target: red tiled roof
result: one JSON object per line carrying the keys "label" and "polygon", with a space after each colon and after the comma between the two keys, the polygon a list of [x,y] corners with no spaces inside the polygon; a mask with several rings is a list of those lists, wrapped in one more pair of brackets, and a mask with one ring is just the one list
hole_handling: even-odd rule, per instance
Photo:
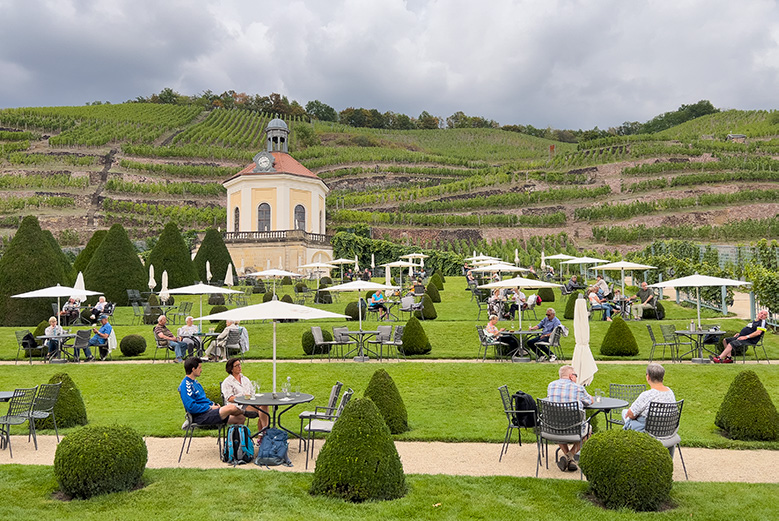
{"label": "red tiled roof", "polygon": [[318,176],[309,170],[288,154],[281,152],[271,152],[275,160],[273,167],[275,171],[267,172],[253,172],[256,164],[252,163],[236,174],[227,180],[230,180],[242,175],[262,175],[277,174],[281,173],[305,177],[320,180]]}

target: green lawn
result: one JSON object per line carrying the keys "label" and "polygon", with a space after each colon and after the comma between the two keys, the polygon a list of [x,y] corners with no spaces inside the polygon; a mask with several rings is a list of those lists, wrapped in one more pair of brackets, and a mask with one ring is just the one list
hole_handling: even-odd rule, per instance
{"label": "green lawn", "polygon": [[331,520],[442,519],[494,519],[612,521],[643,519],[675,520],[704,519],[708,521],[762,521],[779,517],[779,503],[769,499],[779,494],[779,486],[770,484],[738,484],[735,494],[727,484],[728,495],[714,493],[723,486],[709,483],[675,482],[671,494],[674,508],[663,512],[638,514],[630,511],[607,511],[595,506],[583,496],[587,482],[504,477],[459,477],[436,475],[407,475],[408,494],[399,500],[356,504],[313,496],[308,493],[312,475],[243,469],[197,470],[183,469],[145,470],[146,487],[131,492],[104,495],[87,500],[61,501],[51,498],[57,487],[51,467],[6,465],[0,475],[0,494],[4,499],[0,508],[0,517],[17,521],[48,519],[63,519],[106,521],[131,519],[158,520],[196,519],[211,520],[238,519],[288,520],[299,519]]}

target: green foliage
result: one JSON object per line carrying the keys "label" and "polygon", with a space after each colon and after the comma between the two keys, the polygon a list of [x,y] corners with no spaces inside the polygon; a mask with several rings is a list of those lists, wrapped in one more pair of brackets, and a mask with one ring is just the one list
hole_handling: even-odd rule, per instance
{"label": "green foliage", "polygon": [[162,310],[159,306],[160,302],[158,296],[155,294],[151,294],[148,299],[149,309],[150,313],[144,315],[143,320],[144,324],[149,325],[153,325],[157,324],[158,319],[161,314],[162,316]]}
{"label": "green foliage", "polygon": [[[210,315],[223,312],[228,310],[227,306],[221,305],[215,305],[217,306],[213,306],[209,312],[209,316]],[[213,323],[217,323],[221,321],[217,320],[211,320],[210,322]]]}
{"label": "green foliage", "polygon": [[90,426],[82,428],[65,436],[57,447],[54,463],[54,474],[63,492],[71,497],[85,499],[102,494],[132,490],[140,483],[148,458],[147,448],[141,435],[128,426]]}
{"label": "green foliage", "polygon": [[444,282],[442,278],[442,276],[439,272],[435,272],[431,277],[429,283],[430,284],[431,283],[436,286],[436,288],[440,291],[444,290]]}
{"label": "green foliage", "polygon": [[539,288],[537,295],[541,298],[543,303],[550,303],[555,301],[555,294],[552,288]]}
{"label": "green foliage", "polygon": [[123,337],[120,343],[120,349],[123,355],[129,357],[137,356],[145,352],[147,344],[146,345],[146,340],[143,336],[136,334],[131,334]]}
{"label": "green foliage", "polygon": [[627,508],[638,511],[656,511],[669,501],[673,480],[673,463],[668,450],[663,447],[662,443],[644,433],[630,430],[614,429],[594,434],[583,446],[580,459],[581,470],[586,476],[593,494],[609,509]]}
{"label": "green foliage", "polygon": [[221,387],[219,383],[204,385],[204,390],[207,398],[216,404],[220,405],[220,406],[224,405],[224,398],[222,394]]}
{"label": "green foliage", "polygon": [[224,305],[225,303],[225,299],[224,294],[218,293],[214,293],[209,295],[208,300],[208,304],[213,306],[216,305]]}
{"label": "green foliage", "polygon": [[756,373],[750,370],[738,372],[729,388],[717,413],[714,424],[723,429],[730,438],[741,440],[758,440],[773,441],[779,439],[779,415],[776,408],[769,395]]}
{"label": "green foliage", "polygon": [[364,392],[364,396],[371,399],[378,409],[392,434],[400,434],[409,430],[407,411],[401,395],[394,381],[385,369],[378,369],[373,375]]}
{"label": "green foliage", "polygon": [[51,299],[23,299],[9,298],[13,295],[64,283],[65,275],[59,255],[52,247],[40,228],[37,218],[33,216],[27,216],[23,220],[16,233],[0,259],[0,323],[5,326],[22,326],[36,324],[43,320],[47,320],[51,314]]}
{"label": "green foliage", "polygon": [[157,288],[161,288],[162,271],[168,271],[168,288],[175,288],[190,285],[197,279],[197,273],[193,264],[190,251],[181,234],[176,223],[170,222],[164,228],[156,244],[149,255],[146,263],[147,267],[152,264],[158,277],[158,284]]}
{"label": "green foliage", "polygon": [[[359,321],[360,310],[359,305],[357,301],[353,301],[348,303],[343,313],[351,318],[346,320]],[[365,317],[365,312],[364,314],[365,309],[363,304],[363,312],[362,316]]]}
{"label": "green foliage", "polygon": [[353,502],[361,502],[369,500],[391,500],[404,496],[407,490],[401,462],[388,428],[375,404],[368,397],[351,401],[344,409],[341,416],[334,426],[319,454],[311,486],[311,494],[329,496]]}
{"label": "green foliage", "polygon": [[[81,393],[79,389],[67,373],[57,373],[50,378],[48,383],[53,384],[61,382],[60,392],[54,408],[54,415],[59,429],[78,426],[88,424],[87,413]],[[54,429],[54,424],[51,416],[40,420],[36,420],[36,429]]]}
{"label": "green foliage", "polygon": [[638,344],[631,330],[625,322],[620,316],[615,316],[610,324],[609,328],[604,336],[600,350],[600,354],[607,356],[634,356],[638,354]]}
{"label": "green foliage", "polygon": [[292,297],[288,294],[284,294],[281,298],[280,300],[283,302],[287,303],[292,304],[294,303]]}
{"label": "green foliage", "polygon": [[272,291],[269,291],[263,295],[262,302],[265,303],[270,302],[272,299],[273,301],[274,294]]}
{"label": "green foliage", "polygon": [[421,311],[415,311],[413,315],[417,318],[422,318],[425,320],[432,320],[436,319],[438,315],[432,300],[429,294],[425,293],[422,298],[421,301],[423,308]]}
{"label": "green foliage", "polygon": [[292,284],[292,280],[290,276],[284,276],[281,280],[281,286],[288,286]]}
{"label": "green foliage", "polygon": [[[209,228],[206,232],[202,242],[193,261],[197,274],[195,278],[205,282],[206,278],[206,260],[210,263],[211,273],[218,279],[224,279],[227,272],[228,265],[232,263],[234,280],[237,280],[237,274],[234,263],[219,231],[213,228]],[[258,286],[263,281],[258,280]],[[186,283],[191,285],[191,281]]]}
{"label": "green foliage", "polygon": [[[327,354],[330,350],[332,346],[315,346],[313,335],[311,330],[307,330],[302,333],[301,342],[303,352],[307,355]],[[333,341],[333,335],[326,329],[322,329],[323,341]]]}
{"label": "green foliage", "polygon": [[50,230],[43,230],[43,234],[45,238],[50,244],[55,253],[55,258],[62,266],[65,276],[64,283],[72,287],[75,282],[76,274],[73,270],[72,264],[56,239]]}
{"label": "green foliage", "polygon": [[332,280],[330,277],[326,276],[322,277],[319,281],[320,288],[332,285]]}
{"label": "green foliage", "polygon": [[143,290],[148,280],[147,273],[138,257],[134,246],[130,241],[124,228],[119,224],[115,224],[109,230],[104,239],[97,248],[83,273],[86,287],[92,290],[102,292],[109,302],[114,302],[119,306],[129,306],[126,290],[131,289]]}
{"label": "green foliage", "polygon": [[415,316],[411,316],[405,326],[403,333],[401,350],[406,355],[417,355],[430,353],[432,347],[427,335],[420,322]]}
{"label": "green foliage", "polygon": [[433,303],[440,303],[441,299],[439,291],[435,284],[431,280],[428,284],[426,288],[426,292],[430,298]]}
{"label": "green foliage", "polygon": [[[644,309],[642,313],[642,319],[655,319],[656,315],[654,310],[648,309]],[[665,309],[662,302],[657,301],[657,316],[664,316]]]}
{"label": "green foliage", "polygon": [[39,336],[41,336],[45,334],[45,330],[49,325],[48,321],[46,320],[42,320],[37,326],[33,332],[33,336],[37,338]]}
{"label": "green foliage", "polygon": [[569,294],[564,313],[563,318],[567,320],[573,320],[574,318],[575,305],[580,293],[579,291],[575,291]]}

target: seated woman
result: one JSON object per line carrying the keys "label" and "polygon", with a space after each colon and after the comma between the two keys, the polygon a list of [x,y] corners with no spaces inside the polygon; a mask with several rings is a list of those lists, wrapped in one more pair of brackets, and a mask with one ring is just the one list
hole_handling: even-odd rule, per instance
{"label": "seated woman", "polygon": [[508,346],[507,351],[509,352],[501,352],[501,355],[516,354],[519,350],[519,343],[515,336],[509,333],[505,332],[505,328],[497,328],[498,316],[494,314],[491,314],[488,323],[484,329],[485,334],[490,340],[502,342]]}
{"label": "seated woman", "polygon": [[655,363],[651,363],[647,365],[646,375],[646,379],[651,389],[642,392],[629,408],[623,410],[624,428],[626,430],[645,431],[646,416],[651,402],[671,403],[675,403],[676,399],[672,390],[663,384],[665,370],[662,365]]}
{"label": "seated woman", "polygon": [[[53,316],[48,319],[49,325],[50,326],[45,329],[44,334],[48,336],[57,335],[61,335],[64,331],[62,327],[58,325],[56,317]],[[60,346],[60,341],[56,339],[49,339],[46,343],[48,350],[47,359],[51,358],[55,355],[58,350]]]}
{"label": "seated woman", "polygon": [[510,296],[508,301],[510,302],[508,313],[511,320],[514,320],[517,311],[527,309],[528,305],[526,299],[526,295],[517,287]]}
{"label": "seated woman", "polygon": [[502,297],[500,289],[495,288],[490,296],[487,300],[488,306],[488,311],[490,315],[495,315],[500,317],[503,311],[503,306],[504,298]]}
{"label": "seated woman", "polygon": [[476,283],[476,280],[471,270],[468,270],[466,274],[466,282],[470,284],[471,283]]}
{"label": "seated woman", "polygon": [[611,304],[606,301],[606,299],[600,298],[596,288],[592,286],[588,291],[587,297],[590,303],[591,310],[603,310],[603,319],[607,321],[612,321],[611,315],[614,310]]}
{"label": "seated woman", "polygon": [[100,296],[98,301],[95,305],[90,311],[91,315],[90,314],[90,319],[95,320],[99,315],[103,313],[106,307],[107,303],[105,296]]}
{"label": "seated woman", "polygon": [[193,353],[200,350],[200,340],[195,335],[199,332],[198,327],[194,325],[192,316],[187,316],[185,320],[185,325],[180,327],[177,332],[180,340],[182,342],[186,345],[188,356],[193,356]]}
{"label": "seated woman", "polygon": [[[242,410],[245,417],[252,418],[258,418],[258,432],[262,432],[269,424],[268,407],[263,405],[259,408],[252,406],[235,404],[235,398],[247,395],[254,395],[254,391],[252,383],[247,377],[242,374],[241,360],[237,358],[230,358],[226,363],[225,367],[228,377],[222,382],[221,387],[222,395],[226,403],[232,403]],[[261,408],[264,413],[259,412]]]}
{"label": "seated woman", "polygon": [[70,325],[78,319],[80,310],[80,301],[72,296],[64,305],[60,314],[60,320],[63,325]]}
{"label": "seated woman", "polygon": [[380,319],[385,320],[388,315],[387,309],[384,303],[384,295],[382,290],[377,290],[374,294],[370,296],[369,301],[369,309],[374,310],[380,310]]}

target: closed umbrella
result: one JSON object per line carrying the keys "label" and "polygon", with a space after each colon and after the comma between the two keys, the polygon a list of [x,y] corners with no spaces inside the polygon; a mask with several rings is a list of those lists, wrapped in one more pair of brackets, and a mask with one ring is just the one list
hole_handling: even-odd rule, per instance
{"label": "closed umbrella", "polygon": [[578,376],[577,382],[585,386],[589,385],[592,382],[594,375],[598,370],[590,346],[590,335],[589,320],[586,302],[581,294],[575,303],[574,318],[574,326],[575,348],[572,361],[573,370]]}
{"label": "closed umbrella", "polygon": [[164,270],[162,276],[161,288],[159,296],[162,301],[166,303],[170,296],[168,285],[168,275],[166,270]]}
{"label": "closed umbrella", "polygon": [[224,284],[229,287],[233,286],[234,284],[233,271],[232,265],[230,262],[228,265],[226,274],[224,280]]}
{"label": "closed umbrella", "polygon": [[84,278],[83,277],[83,273],[79,271],[74,287],[80,292],[72,294],[71,296],[81,302],[85,301],[87,297],[86,293],[84,292],[85,288]]}
{"label": "closed umbrella", "polygon": [[519,262],[518,249],[515,248],[515,254],[514,259],[515,265],[517,265],[518,267]]}
{"label": "closed umbrella", "polygon": [[373,252],[371,255],[371,267],[372,271],[375,270],[375,257]]}
{"label": "closed umbrella", "polygon": [[245,259],[241,258],[240,268],[239,271],[242,276],[245,272],[244,260]]}
{"label": "closed umbrella", "polygon": [[354,262],[355,267],[354,269],[355,273],[359,273],[360,270],[359,265],[358,257],[355,253],[355,257]]}
{"label": "closed umbrella", "polygon": [[212,278],[212,273],[210,267],[210,261],[207,260],[206,263],[206,277],[207,283],[210,283],[210,281]]}
{"label": "closed umbrella", "polygon": [[153,292],[154,287],[156,287],[156,281],[154,277],[154,266],[150,264],[149,269],[149,277],[148,284],[147,284],[151,292],[152,290]]}

